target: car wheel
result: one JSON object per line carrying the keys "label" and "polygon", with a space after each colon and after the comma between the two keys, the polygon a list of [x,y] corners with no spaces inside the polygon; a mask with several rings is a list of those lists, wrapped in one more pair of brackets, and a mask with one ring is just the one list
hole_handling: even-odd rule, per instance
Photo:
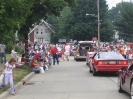
{"label": "car wheel", "polygon": [[119,93],[123,93],[124,91],[121,86],[121,79],[119,75],[118,80],[118,91]]}
{"label": "car wheel", "polygon": [[97,73],[94,67],[93,68],[93,76],[97,76]]}
{"label": "car wheel", "polygon": [[131,83],[131,89],[130,96],[131,94],[131,99],[133,99],[133,80]]}
{"label": "car wheel", "polygon": [[88,65],[87,61],[86,64],[87,65]]}
{"label": "car wheel", "polygon": [[94,71],[91,70],[91,66],[89,69],[90,74],[91,73]]}

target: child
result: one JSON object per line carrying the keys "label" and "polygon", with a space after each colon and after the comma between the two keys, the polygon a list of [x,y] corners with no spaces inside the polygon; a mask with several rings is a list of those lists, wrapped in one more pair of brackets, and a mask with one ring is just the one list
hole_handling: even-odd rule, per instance
{"label": "child", "polygon": [[44,62],[45,70],[48,70],[48,65],[46,61]]}
{"label": "child", "polygon": [[3,76],[4,74],[4,84],[0,86],[0,88],[5,87],[7,85],[8,85],[9,82],[10,84],[10,86],[12,95],[16,96],[14,95],[16,95],[14,87],[13,78],[14,80],[14,71],[16,60],[17,59],[13,58],[8,62],[7,62],[3,68],[2,73]]}
{"label": "child", "polygon": [[41,73],[44,73],[44,71],[46,67],[44,65],[43,59],[40,59],[40,65]]}
{"label": "child", "polygon": [[48,68],[50,68],[52,63],[52,57],[50,53],[47,57],[48,63]]}
{"label": "child", "polygon": [[25,59],[25,54],[22,54],[21,61],[21,63],[25,63],[26,57]]}

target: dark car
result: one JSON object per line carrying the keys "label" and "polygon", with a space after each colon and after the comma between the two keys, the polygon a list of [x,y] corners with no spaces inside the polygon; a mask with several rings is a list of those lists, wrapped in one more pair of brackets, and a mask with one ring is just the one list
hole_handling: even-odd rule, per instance
{"label": "dark car", "polygon": [[81,60],[86,60],[86,55],[89,49],[91,49],[94,43],[93,41],[79,41],[79,46],[77,50],[76,52],[75,50],[74,57],[74,58],[76,61]]}

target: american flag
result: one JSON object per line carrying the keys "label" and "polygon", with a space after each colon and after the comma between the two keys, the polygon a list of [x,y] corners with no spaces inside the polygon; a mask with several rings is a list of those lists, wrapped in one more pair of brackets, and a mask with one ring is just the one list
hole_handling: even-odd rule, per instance
{"label": "american flag", "polygon": [[128,70],[123,70],[122,73],[121,77],[122,81],[122,85],[123,84],[125,83],[125,79],[127,75],[128,76],[130,77],[132,74],[132,72]]}

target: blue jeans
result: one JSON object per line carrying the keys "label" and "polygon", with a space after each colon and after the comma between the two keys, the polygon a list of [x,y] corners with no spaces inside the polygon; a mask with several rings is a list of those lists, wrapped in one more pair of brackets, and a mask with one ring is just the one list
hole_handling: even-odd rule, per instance
{"label": "blue jeans", "polygon": [[40,73],[40,69],[36,68],[34,68],[33,67],[32,72],[39,73]]}
{"label": "blue jeans", "polygon": [[59,64],[58,55],[57,54],[53,54],[53,65],[55,65],[55,59],[57,62],[57,64]]}
{"label": "blue jeans", "polygon": [[5,52],[1,52],[0,55],[0,60],[1,62],[3,57],[4,57],[4,61],[6,64],[6,53]]}

